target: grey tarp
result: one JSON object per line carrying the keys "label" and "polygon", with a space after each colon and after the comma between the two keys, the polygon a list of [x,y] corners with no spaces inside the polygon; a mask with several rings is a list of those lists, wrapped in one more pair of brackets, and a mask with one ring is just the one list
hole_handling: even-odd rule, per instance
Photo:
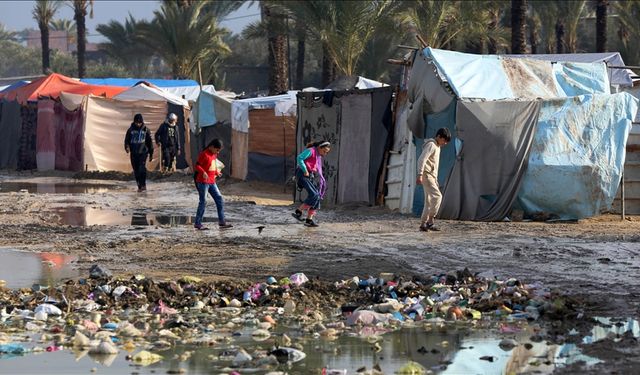
{"label": "grey tarp", "polygon": [[18,160],[20,141],[22,130],[21,109],[19,103],[15,101],[1,101],[2,107],[0,121],[0,130],[2,133],[2,137],[0,137],[0,169],[17,169],[18,165]]}
{"label": "grey tarp", "polygon": [[260,181],[264,181],[274,183],[284,183],[288,177],[290,178],[294,169],[294,159],[280,156],[273,156],[260,153],[248,152],[248,162],[252,167],[248,170],[246,178],[247,181],[251,181],[255,180]]}
{"label": "grey tarp", "polygon": [[347,147],[337,148],[333,151],[339,153],[340,176],[337,189],[337,198],[339,203],[356,202],[369,202],[369,181],[371,126],[372,103],[370,94],[363,95],[353,94],[340,97],[342,110],[340,136],[341,143]]}
{"label": "grey tarp", "polygon": [[[339,162],[340,138],[340,110],[341,106],[339,100],[334,100],[332,106],[329,107],[323,104],[323,96],[316,97],[313,93],[304,93],[304,98],[298,98],[297,152],[302,152],[308,142],[324,140],[331,142],[332,146],[332,151],[323,159],[323,172],[326,179],[326,183],[327,191],[322,202],[331,205],[336,203],[336,196]],[[298,196],[298,199],[304,199],[304,196]]]}
{"label": "grey tarp", "polygon": [[376,203],[376,197],[378,193],[379,180],[382,176],[383,165],[385,153],[391,148],[392,136],[392,124],[391,101],[393,92],[391,88],[388,90],[376,90],[371,93],[371,101],[372,110],[371,119],[370,163],[369,174],[369,203]]}
{"label": "grey tarp", "polygon": [[459,101],[457,108],[457,136],[462,142],[462,147],[446,185],[439,217],[446,219],[475,220],[501,220],[508,214],[517,195],[525,171],[541,105],[539,101],[511,101],[471,102]]}

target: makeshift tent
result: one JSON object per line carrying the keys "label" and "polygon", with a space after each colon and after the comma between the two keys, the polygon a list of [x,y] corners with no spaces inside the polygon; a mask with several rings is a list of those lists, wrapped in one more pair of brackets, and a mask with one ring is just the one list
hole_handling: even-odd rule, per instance
{"label": "makeshift tent", "polygon": [[187,86],[165,87],[160,87],[162,90],[178,97],[186,99],[188,101],[197,101],[199,96],[201,92],[206,92],[211,94],[215,93],[215,89],[213,85],[203,85],[202,88],[199,86]]}
{"label": "makeshift tent", "polygon": [[21,109],[20,105],[15,101],[8,101],[2,100],[0,103],[1,109],[0,116],[0,128],[2,131],[2,137],[0,137],[0,169],[10,169],[15,170],[18,166],[18,159],[20,148],[20,144],[22,132]]}
{"label": "makeshift tent", "polygon": [[[131,166],[129,158],[124,149],[124,138],[127,130],[130,126],[134,115],[138,113],[142,113],[146,126],[154,133],[167,116],[168,106],[166,101],[125,101],[89,96],[86,104],[84,150],[84,162],[89,170],[98,170],[103,171],[110,170],[126,172],[131,172]],[[160,157],[157,149],[155,149],[153,162],[147,162],[147,168],[151,170],[157,169]]]}
{"label": "makeshift tent", "polygon": [[111,86],[130,87],[142,82],[146,82],[159,87],[175,87],[196,86],[200,86],[195,80],[184,80],[162,79],[131,78],[130,78],[84,78],[79,81],[94,85]]}
{"label": "makeshift tent", "polygon": [[38,104],[38,117],[37,138],[36,157],[38,170],[58,170],[81,171],[83,167],[84,152],[83,148],[84,138],[84,125],[83,106],[80,105],[73,109],[66,108],[60,101],[49,99],[39,99]]}
{"label": "makeshift tent", "polygon": [[[416,152],[403,155],[402,165],[414,164],[402,177],[402,186],[411,186],[415,176],[415,161],[421,150],[422,139],[432,137],[439,127],[449,127],[454,137],[453,142],[442,150],[438,180],[444,193],[440,217],[452,219],[499,220],[505,217],[514,205],[516,198],[527,215],[574,219],[596,215],[610,207],[619,183],[628,131],[637,109],[637,101],[625,93],[611,95],[607,70],[604,63],[552,62],[486,55],[480,56],[428,48],[418,52],[413,62],[408,89],[408,100],[400,112],[405,114],[406,123],[415,136]],[[417,215],[422,209],[422,188],[418,187],[414,191],[413,210]],[[398,164],[399,156],[389,162]]]}
{"label": "makeshift tent", "polygon": [[[505,57],[516,58],[520,58],[540,60],[555,62],[568,62],[589,63],[604,62],[607,67],[612,66],[619,67],[626,66],[619,52],[605,52],[603,53],[585,53],[563,54],[534,54],[512,55],[504,55]],[[632,80],[633,72],[627,69],[609,68],[608,73],[609,80],[611,85],[625,86],[629,87],[633,84]]]}
{"label": "makeshift tent", "polygon": [[37,168],[36,153],[36,142],[37,120],[37,103],[32,102],[22,105],[20,109],[21,113],[20,117],[21,121],[21,135],[19,147],[18,170],[31,170]]}
{"label": "makeshift tent", "polygon": [[354,202],[374,204],[379,190],[379,184],[385,152],[389,149],[391,138],[391,111],[390,107],[393,90],[390,86],[372,89],[337,91],[299,92],[297,96],[298,119],[297,134],[297,153],[301,152],[309,142],[324,140],[331,142],[333,150],[323,159],[323,171],[327,184],[327,191],[323,203],[331,205]]}
{"label": "makeshift tent", "polygon": [[200,94],[192,112],[193,122],[194,128],[192,129],[193,141],[191,144],[193,162],[195,162],[199,153],[214,139],[220,139],[224,145],[219,157],[227,167],[223,169],[223,174],[227,176],[232,175],[236,168],[232,161],[233,159],[232,155],[235,149],[233,145],[231,123],[231,100],[216,93],[210,93],[203,90]]}
{"label": "makeshift tent", "polygon": [[28,81],[22,80],[14,83],[3,88],[0,92],[1,93],[3,93],[11,91],[26,85],[30,83],[32,81]]}
{"label": "makeshift tent", "polygon": [[277,103],[282,102],[292,101],[295,96],[296,91],[291,91],[287,94],[238,100],[233,101],[231,108],[232,138],[232,153],[233,177],[245,180],[258,180],[272,182],[284,182],[293,175],[293,162],[295,154],[295,118],[276,116],[275,109]]}
{"label": "makeshift tent", "polygon": [[59,74],[54,73],[44,77],[40,78],[28,84],[13,90],[2,93],[0,93],[0,97],[9,100],[16,100],[21,104],[25,104],[29,101],[37,101],[39,97],[45,97],[58,98],[61,91],[85,95],[89,94],[112,97],[127,89],[123,87],[107,86],[90,85]]}
{"label": "makeshift tent", "polygon": [[185,120],[189,118],[190,107],[188,101],[165,91],[157,87],[143,83],[140,83],[130,88],[115,96],[114,99],[126,101],[137,101],[141,100],[154,101],[166,101],[168,104],[168,111],[177,115],[178,117],[177,125],[180,133],[181,146],[185,153],[182,153],[176,157],[176,169],[184,169],[188,167],[187,158],[190,157],[191,150],[185,149],[185,142],[188,142],[189,134],[186,130],[188,127]]}

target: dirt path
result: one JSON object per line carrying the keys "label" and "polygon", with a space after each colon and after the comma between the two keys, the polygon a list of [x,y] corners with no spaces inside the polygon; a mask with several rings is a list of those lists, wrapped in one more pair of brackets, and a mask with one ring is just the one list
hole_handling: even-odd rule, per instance
{"label": "dirt path", "polygon": [[[356,207],[322,210],[319,216],[322,226],[314,229],[304,227],[291,217],[291,194],[283,192],[282,187],[251,183],[220,183],[225,198],[227,215],[234,228],[221,231],[211,222],[211,231],[195,232],[190,223],[195,212],[197,197],[187,177],[150,182],[149,193],[135,193],[133,182],[117,181],[73,180],[67,177],[28,177],[13,175],[2,178],[5,186],[22,182],[37,183],[46,194],[0,191],[0,246],[37,251],[54,251],[78,256],[77,266],[85,271],[94,263],[103,264],[117,273],[128,275],[140,273],[158,277],[194,275],[208,279],[239,278],[262,280],[268,276],[285,276],[297,272],[329,280],[389,272],[411,275],[430,275],[469,267],[471,271],[513,276],[530,282],[540,281],[553,288],[587,297],[594,313],[605,313],[611,317],[638,314],[640,282],[636,276],[640,267],[640,222],[633,219],[622,221],[613,216],[604,216],[575,223],[513,223],[441,222],[442,232],[426,234],[416,231],[417,221],[414,217],[394,213],[380,208]],[[211,200],[205,216],[215,220],[215,209]],[[119,217],[118,225],[77,225],[86,224],[113,223],[114,214]],[[181,223],[177,225],[161,220],[162,216]],[[154,225],[131,225],[133,215],[137,215],[134,224],[147,223]],[[71,186],[87,192],[73,194]],[[36,191],[34,186],[27,186],[28,191]],[[56,183],[57,193],[50,187]],[[76,225],[60,225],[61,221]],[[265,226],[261,234],[258,226]]]}

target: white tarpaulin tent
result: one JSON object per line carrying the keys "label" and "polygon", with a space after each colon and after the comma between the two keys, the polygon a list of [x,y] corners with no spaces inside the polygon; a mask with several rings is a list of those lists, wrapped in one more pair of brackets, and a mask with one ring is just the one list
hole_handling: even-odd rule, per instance
{"label": "white tarpaulin tent", "polygon": [[142,83],[128,89],[113,97],[115,99],[127,101],[148,100],[159,101],[163,101],[189,108],[188,100],[182,98],[155,86],[150,86]]}

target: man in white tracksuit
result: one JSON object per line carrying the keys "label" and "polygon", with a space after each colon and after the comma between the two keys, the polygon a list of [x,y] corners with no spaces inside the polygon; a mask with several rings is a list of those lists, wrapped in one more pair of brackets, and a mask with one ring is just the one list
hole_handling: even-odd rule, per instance
{"label": "man in white tracksuit", "polygon": [[437,177],[440,157],[440,148],[450,142],[451,138],[450,131],[446,128],[440,128],[437,132],[435,138],[426,139],[423,145],[423,149],[418,161],[418,172],[417,183],[422,184],[424,192],[424,206],[421,218],[421,222],[420,231],[440,231],[434,224],[434,219],[439,209],[442,198],[442,195],[439,189]]}

